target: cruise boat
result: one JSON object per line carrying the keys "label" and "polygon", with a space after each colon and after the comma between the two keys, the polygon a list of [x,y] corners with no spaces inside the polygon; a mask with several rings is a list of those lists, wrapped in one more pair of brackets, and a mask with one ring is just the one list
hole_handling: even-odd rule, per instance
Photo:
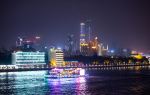
{"label": "cruise boat", "polygon": [[62,69],[55,68],[53,69],[50,71],[49,71],[48,75],[47,75],[44,77],[51,78],[68,78],[81,77],[88,76],[85,74],[85,70],[81,68],[76,68]]}

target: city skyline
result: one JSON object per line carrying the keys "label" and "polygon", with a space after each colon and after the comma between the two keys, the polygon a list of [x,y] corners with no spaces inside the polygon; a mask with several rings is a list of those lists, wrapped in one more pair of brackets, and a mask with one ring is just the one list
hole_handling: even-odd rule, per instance
{"label": "city skyline", "polygon": [[55,0],[47,1],[36,0],[30,1],[21,1],[17,0],[9,1],[4,0],[0,5],[1,6],[0,11],[1,12],[0,19],[0,47],[4,46],[7,47],[15,46],[15,42],[18,36],[27,37],[40,36],[42,41],[44,45],[49,46],[55,45],[57,46],[64,47],[65,42],[68,34],[74,34],[76,38],[79,42],[80,27],[80,23],[89,19],[92,21],[92,30],[95,36],[96,34],[103,43],[107,43],[111,47],[120,47],[129,48],[137,50],[144,52],[148,52],[150,49],[150,44],[149,40],[150,30],[149,25],[150,27],[150,20],[149,16],[150,16],[149,10],[150,10],[149,2],[144,0],[144,2],[139,0],[117,0],[113,1],[109,0],[86,0],[86,2],[83,0],[73,0],[59,1]]}

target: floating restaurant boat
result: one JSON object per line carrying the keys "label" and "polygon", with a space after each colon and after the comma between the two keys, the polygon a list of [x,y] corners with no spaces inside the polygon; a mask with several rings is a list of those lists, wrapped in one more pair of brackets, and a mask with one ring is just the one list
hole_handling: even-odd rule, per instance
{"label": "floating restaurant boat", "polygon": [[80,77],[84,77],[88,75],[85,74],[85,70],[81,68],[75,68],[63,69],[59,69],[55,68],[53,69],[50,71],[49,71],[48,75],[47,75],[44,77],[51,78],[71,78]]}

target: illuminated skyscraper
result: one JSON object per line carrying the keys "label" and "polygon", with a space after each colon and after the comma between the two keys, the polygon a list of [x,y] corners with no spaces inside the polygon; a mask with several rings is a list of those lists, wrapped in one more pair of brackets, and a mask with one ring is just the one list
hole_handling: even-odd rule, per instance
{"label": "illuminated skyscraper", "polygon": [[67,40],[65,46],[65,51],[66,49],[65,53],[64,51],[65,55],[69,56],[74,54],[74,53],[77,49],[75,36],[72,34],[71,34],[67,36]]}
{"label": "illuminated skyscraper", "polygon": [[80,26],[80,44],[85,43],[87,42],[84,40],[86,40],[85,27],[85,23],[81,23]]}
{"label": "illuminated skyscraper", "polygon": [[25,52],[20,51],[12,53],[12,63],[15,64],[21,65],[22,64],[29,64],[27,65],[32,64],[46,64],[45,61],[45,52]]}
{"label": "illuminated skyscraper", "polygon": [[85,28],[85,23],[80,23],[80,50],[81,54],[86,55],[87,55],[88,49],[88,44],[86,40],[86,35],[85,31],[86,33]]}
{"label": "illuminated skyscraper", "polygon": [[53,48],[51,49],[50,50],[50,57],[49,55],[50,59],[50,65],[53,66],[57,67],[58,66],[62,66],[64,63],[64,54],[62,50],[61,49],[57,49]]}
{"label": "illuminated skyscraper", "polygon": [[80,52],[81,54],[86,56],[99,55],[99,56],[106,55],[108,50],[108,45],[107,48],[104,48],[104,47],[100,42],[98,39],[98,37],[92,37],[91,21],[92,20],[88,20],[84,23],[80,23]]}
{"label": "illuminated skyscraper", "polygon": [[95,37],[95,39],[91,41],[90,40],[89,46],[89,50],[88,55],[92,56],[93,55],[98,55],[98,51],[99,47],[98,49],[99,42],[98,41],[98,37]]}
{"label": "illuminated skyscraper", "polygon": [[92,40],[92,33],[91,24],[91,20],[87,20],[85,23],[85,27],[86,35],[86,41],[89,42]]}

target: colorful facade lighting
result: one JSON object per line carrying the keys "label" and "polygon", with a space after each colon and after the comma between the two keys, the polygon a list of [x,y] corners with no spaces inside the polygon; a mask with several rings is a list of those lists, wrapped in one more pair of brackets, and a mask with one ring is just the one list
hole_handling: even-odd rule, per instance
{"label": "colorful facade lighting", "polygon": [[64,55],[63,51],[59,48],[59,49],[52,48],[51,50],[50,48],[50,54],[49,52],[50,56],[50,59],[49,57],[50,61],[50,65],[55,67],[60,66],[62,66],[64,63]]}

